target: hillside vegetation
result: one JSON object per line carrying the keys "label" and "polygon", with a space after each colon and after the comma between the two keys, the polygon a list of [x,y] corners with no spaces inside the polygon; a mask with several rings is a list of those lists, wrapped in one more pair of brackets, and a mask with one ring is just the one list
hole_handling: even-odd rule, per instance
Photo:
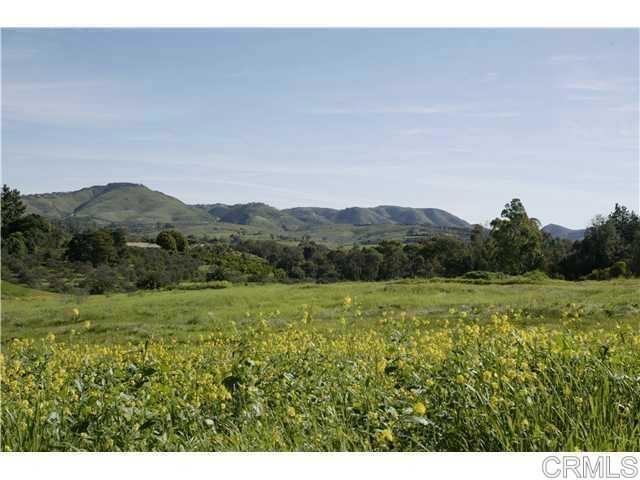
{"label": "hillside vegetation", "polygon": [[[103,226],[111,225],[126,227],[130,230],[154,236],[167,226],[179,227],[184,233],[209,237],[228,238],[233,235],[249,235],[255,238],[267,239],[276,238],[287,241],[299,241],[305,237],[330,245],[372,244],[384,240],[411,241],[415,238],[423,238],[444,233],[463,238],[469,238],[472,227],[468,222],[444,210],[433,208],[414,208],[384,205],[370,208],[354,207],[339,209],[312,207],[299,207],[280,210],[260,202],[230,205],[218,203],[210,204],[188,205],[173,197],[150,189],[143,185],[130,183],[113,183],[103,186],[94,186],[75,191],[26,195],[22,197],[29,213],[35,213],[51,219],[73,224]],[[584,236],[584,230],[572,230],[551,223],[542,230],[558,238],[577,240]]]}
{"label": "hillside vegetation", "polygon": [[575,230],[571,229],[555,224],[549,224],[544,226],[542,230],[556,238],[569,240],[573,241],[582,240],[585,235],[585,229],[579,229]]}
{"label": "hillside vegetation", "polygon": [[166,225],[176,226],[188,234],[222,237],[238,234],[264,238],[282,237],[282,239],[299,240],[306,236],[328,244],[352,244],[358,242],[374,243],[382,239],[395,239],[404,240],[412,235],[411,227],[416,226],[422,235],[433,235],[445,230],[454,235],[468,236],[471,226],[465,221],[443,210],[435,209],[422,209],[388,206],[365,208],[356,207],[339,210],[326,208],[304,207],[280,210],[263,203],[192,205],[188,205],[175,198],[150,189],[143,185],[128,183],[112,183],[104,186],[95,186],[72,192],[66,192],[26,195],[22,197],[29,213],[35,213],[54,220],[100,226],[114,225],[127,227],[131,230],[152,235],[156,234]]}
{"label": "hillside vegetation", "polygon": [[210,217],[204,213],[187,205],[176,199],[160,192],[153,191],[142,185],[126,183],[114,183],[104,186],[94,186],[74,192],[31,195],[26,195],[21,198],[27,206],[28,211],[52,218],[61,219],[73,217],[74,218],[90,220],[100,225],[113,224],[143,224],[154,225],[158,223],[196,224],[211,221]]}

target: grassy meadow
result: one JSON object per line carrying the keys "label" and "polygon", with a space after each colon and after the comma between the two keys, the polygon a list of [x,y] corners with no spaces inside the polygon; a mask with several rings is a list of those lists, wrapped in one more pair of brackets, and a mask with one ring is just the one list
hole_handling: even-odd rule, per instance
{"label": "grassy meadow", "polygon": [[570,282],[515,278],[492,283],[433,280],[359,283],[238,285],[190,285],[168,291],[76,297],[36,291],[3,282],[2,286],[2,449],[6,451],[39,450],[170,450],[351,451],[640,450],[640,281]]}

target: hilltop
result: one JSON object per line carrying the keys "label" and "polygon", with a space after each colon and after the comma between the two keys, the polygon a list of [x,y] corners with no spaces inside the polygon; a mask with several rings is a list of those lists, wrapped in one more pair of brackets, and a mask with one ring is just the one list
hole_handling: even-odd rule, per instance
{"label": "hilltop", "polygon": [[585,233],[585,229],[578,229],[576,230],[567,228],[560,225],[554,224],[548,224],[542,228],[543,231],[554,237],[573,241],[580,240],[584,238]]}
{"label": "hilltop", "polygon": [[[189,205],[176,198],[139,184],[123,182],[92,186],[75,191],[24,195],[22,199],[30,213],[37,213],[51,219],[92,222],[99,226],[121,225],[137,231],[152,234],[167,225],[172,225],[187,233],[202,235],[227,236],[238,233],[256,238],[274,238],[294,240],[305,236],[321,242],[336,244],[375,243],[383,239],[395,239],[410,241],[438,233],[447,233],[467,238],[472,228],[470,223],[444,210],[435,208],[416,208],[386,205],[337,209],[317,207],[300,207],[281,209],[259,202],[229,205],[220,203]],[[555,237],[573,240],[583,238],[584,230],[572,230],[551,223],[542,229]]]}
{"label": "hilltop", "polygon": [[392,206],[380,206],[368,208],[352,207],[339,210],[337,209],[314,207],[301,207],[279,210],[263,203],[249,203],[232,205],[219,204],[207,205],[197,205],[197,207],[206,211],[220,221],[230,223],[259,226],[278,226],[287,230],[305,227],[334,224],[359,226],[366,225],[425,225],[437,227],[471,229],[470,223],[443,210],[432,208],[415,208]]}
{"label": "hilltop", "polygon": [[21,197],[29,212],[37,213],[49,218],[58,219],[78,218],[93,221],[99,224],[146,224],[153,225],[157,223],[194,224],[211,221],[210,216],[199,210],[187,205],[175,198],[150,189],[143,185],[131,183],[110,183],[103,186],[93,186],[76,191],[26,195]]}

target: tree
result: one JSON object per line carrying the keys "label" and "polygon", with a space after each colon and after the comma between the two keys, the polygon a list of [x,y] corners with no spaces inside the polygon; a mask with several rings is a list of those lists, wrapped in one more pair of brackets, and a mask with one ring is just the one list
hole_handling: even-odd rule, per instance
{"label": "tree", "polygon": [[183,253],[187,251],[188,249],[188,243],[186,239],[182,233],[176,230],[169,230],[169,232],[174,238],[176,245],[177,251]]}
{"label": "tree", "polygon": [[5,229],[12,223],[21,217],[25,213],[26,207],[22,202],[20,198],[20,192],[16,189],[10,189],[5,183],[3,186],[1,198],[1,221],[3,236],[5,235]]}
{"label": "tree", "polygon": [[27,247],[25,242],[24,237],[21,232],[17,232],[10,235],[6,240],[3,245],[6,249],[9,254],[17,258],[23,258],[27,253]]}
{"label": "tree", "polygon": [[380,266],[384,257],[379,252],[374,249],[370,248],[362,248],[363,256],[363,262],[361,275],[361,279],[368,281],[373,281],[378,278]]}
{"label": "tree", "polygon": [[377,248],[378,252],[382,254],[383,258],[379,268],[379,278],[383,280],[402,277],[404,275],[407,264],[407,258],[404,252],[402,243],[394,241],[382,240]]}
{"label": "tree", "polygon": [[156,238],[156,242],[159,246],[165,250],[175,252],[175,251],[185,253],[188,249],[188,243],[185,237],[179,231],[175,230],[165,230],[160,232]]}
{"label": "tree", "polygon": [[[595,271],[602,271],[612,266],[617,262],[624,262],[630,267],[630,271],[636,275],[640,274],[640,219],[637,214],[620,205],[616,204],[612,213],[605,217],[599,216],[595,217],[590,227],[586,230],[584,239],[574,243],[571,254],[560,262],[560,269],[567,278],[576,279],[590,274]],[[597,279],[599,276],[608,277],[599,273],[594,275]]]}
{"label": "tree", "polygon": [[109,263],[113,261],[117,258],[117,253],[111,232],[103,229],[93,233],[92,238],[93,243],[92,260],[93,266],[105,263]]}
{"label": "tree", "polygon": [[177,246],[175,238],[173,234],[169,231],[163,231],[158,234],[156,240],[156,244],[160,246],[164,250],[171,252],[177,252]]}
{"label": "tree", "polygon": [[571,252],[573,242],[569,240],[560,238],[556,238],[547,233],[543,232],[544,269],[548,274],[556,274],[561,273],[561,265],[563,261]]}
{"label": "tree", "polygon": [[544,259],[542,250],[543,240],[539,222],[535,219],[529,218],[522,202],[518,199],[513,199],[510,203],[506,204],[501,213],[501,218],[497,218],[492,221],[490,235],[493,261],[498,271],[513,274],[518,274],[537,269],[542,268]]}
{"label": "tree", "polygon": [[106,265],[100,265],[86,278],[84,284],[88,289],[90,294],[103,294],[117,288],[117,274],[112,268]]}
{"label": "tree", "polygon": [[473,269],[482,271],[490,269],[489,256],[487,250],[487,235],[484,228],[480,225],[474,225],[473,229],[471,233],[469,243],[470,253],[473,265]]}
{"label": "tree", "polygon": [[112,235],[113,241],[119,257],[123,257],[126,255],[127,251],[126,233],[124,229],[118,228],[112,231]]}
{"label": "tree", "polygon": [[34,253],[39,245],[47,244],[47,238],[51,230],[51,224],[43,217],[36,214],[31,214],[19,217],[9,224],[6,228],[6,233],[10,235],[17,233],[22,233],[26,245],[30,253]]}
{"label": "tree", "polygon": [[79,262],[91,262],[94,267],[102,264],[115,262],[118,258],[118,252],[115,247],[112,233],[108,230],[103,229],[95,231],[75,234],[70,240],[66,250],[65,255],[69,260]]}

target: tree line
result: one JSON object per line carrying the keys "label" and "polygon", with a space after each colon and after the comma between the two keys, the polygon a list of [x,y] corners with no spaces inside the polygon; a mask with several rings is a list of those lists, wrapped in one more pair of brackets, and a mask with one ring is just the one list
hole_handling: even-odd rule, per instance
{"label": "tree line", "polygon": [[541,230],[539,221],[529,217],[521,200],[513,199],[491,223],[489,229],[476,225],[466,240],[450,235],[433,236],[414,243],[384,240],[375,245],[334,248],[306,239],[294,245],[272,240],[249,240],[236,235],[229,240],[187,237],[175,229],[161,231],[153,241],[161,248],[133,248],[127,246],[127,232],[121,228],[98,228],[80,224],[50,221],[36,214],[27,214],[18,191],[4,185],[2,194],[2,278],[8,280],[55,291],[84,291],[91,293],[161,288],[185,282],[228,281],[234,282],[309,281],[328,282],[343,281],[372,281],[402,278],[455,277],[487,278],[489,273],[517,275],[538,270],[552,277],[573,280],[590,279],[601,280],[624,276],[640,276],[640,219],[636,213],[618,204],[607,217],[596,217],[582,240],[575,242],[554,238]]}

